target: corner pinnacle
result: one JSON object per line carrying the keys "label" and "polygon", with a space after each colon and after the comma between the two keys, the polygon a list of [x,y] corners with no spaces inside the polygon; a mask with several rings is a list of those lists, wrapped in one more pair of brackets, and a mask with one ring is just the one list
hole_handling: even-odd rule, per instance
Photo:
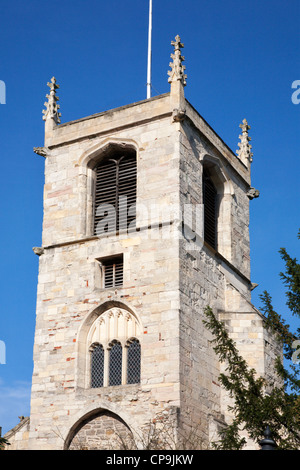
{"label": "corner pinnacle", "polygon": [[248,131],[250,128],[246,119],[244,119],[242,123],[238,126],[242,129],[242,135],[239,136],[240,140],[241,140],[238,144],[239,149],[236,151],[237,155],[240,159],[247,167],[249,163],[251,163],[253,159],[253,155],[252,150],[251,152],[252,146],[248,143],[252,140],[251,139],[248,134]]}
{"label": "corner pinnacle", "polygon": [[46,121],[49,119],[51,119],[57,124],[61,122],[60,119],[61,115],[58,111],[60,107],[57,103],[59,99],[57,95],[56,96],[56,91],[59,87],[59,86],[56,82],[56,81],[55,77],[51,77],[51,82],[46,83],[50,88],[50,94],[47,94],[46,97],[48,101],[44,103],[46,109],[42,111],[44,115],[42,120]]}
{"label": "corner pinnacle", "polygon": [[186,67],[182,64],[185,59],[181,54],[181,50],[185,45],[182,43],[179,35],[177,35],[174,42],[173,40],[170,45],[174,46],[174,55],[172,52],[171,57],[174,60],[169,65],[171,69],[168,73],[169,77],[168,82],[171,83],[175,81],[180,81],[184,87],[186,84],[186,80],[187,76],[185,72]]}

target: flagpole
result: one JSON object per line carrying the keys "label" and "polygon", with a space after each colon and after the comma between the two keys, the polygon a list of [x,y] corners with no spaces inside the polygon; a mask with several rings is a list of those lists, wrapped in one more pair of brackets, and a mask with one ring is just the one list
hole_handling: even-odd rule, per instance
{"label": "flagpole", "polygon": [[152,46],[152,0],[149,0],[149,20],[148,41],[148,56],[147,77],[147,99],[151,97],[151,66]]}

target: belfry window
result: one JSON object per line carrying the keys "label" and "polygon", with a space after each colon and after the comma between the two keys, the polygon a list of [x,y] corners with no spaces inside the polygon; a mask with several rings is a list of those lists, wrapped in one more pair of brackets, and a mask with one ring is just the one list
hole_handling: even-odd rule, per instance
{"label": "belfry window", "polygon": [[136,217],[136,212],[135,208],[136,200],[136,153],[134,149],[129,148],[125,149],[121,148],[114,148],[104,160],[94,169],[95,173],[94,215],[94,234],[98,236],[104,233],[115,233],[121,230],[126,230],[132,224]]}
{"label": "belfry window", "polygon": [[203,174],[203,192],[204,214],[204,240],[213,248],[217,251],[217,191],[211,178],[209,174],[205,168]]}

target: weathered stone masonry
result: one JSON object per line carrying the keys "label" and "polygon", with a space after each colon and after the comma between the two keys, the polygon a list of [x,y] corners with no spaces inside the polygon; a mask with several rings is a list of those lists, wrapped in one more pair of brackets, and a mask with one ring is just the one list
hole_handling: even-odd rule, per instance
{"label": "weathered stone masonry", "polygon": [[[45,146],[34,150],[45,158],[44,212],[42,246],[33,250],[39,255],[39,270],[30,423],[25,434],[20,431],[10,434],[13,448],[44,449],[89,448],[109,448],[115,444],[118,433],[141,449],[143,429],[159,415],[171,420],[175,430],[182,432],[196,428],[203,449],[208,448],[212,439],[216,438],[216,428],[230,419],[227,409],[228,400],[218,383],[220,367],[209,342],[211,337],[203,325],[203,309],[209,304],[226,323],[242,352],[260,374],[272,374],[272,361],[278,352],[276,345],[264,329],[262,316],[251,303],[249,223],[249,200],[258,194],[251,186],[250,170],[252,158],[247,134],[249,126],[244,123],[242,141],[238,157],[234,154],[184,97],[185,75],[180,51],[183,46],[177,36],[169,75],[170,93],[60,125],[56,92],[58,86],[52,78],[45,113]],[[119,148],[135,150],[137,161],[137,206],[143,209],[137,211],[135,227],[128,231],[97,236],[93,232],[93,198],[95,181],[94,166]],[[141,347],[141,383],[90,388],[90,339],[95,337],[96,323],[104,317],[109,329],[114,329],[124,348],[126,340],[125,332],[135,327]],[[187,228],[194,229],[193,221],[189,218],[182,233],[181,216],[184,205],[203,208],[202,172],[206,167],[216,187],[218,204],[217,250],[204,242],[203,224],[197,227],[197,239],[191,240]],[[123,283],[121,287],[104,289],[100,259],[123,254]],[[154,212],[153,207],[161,209],[160,214]]]}

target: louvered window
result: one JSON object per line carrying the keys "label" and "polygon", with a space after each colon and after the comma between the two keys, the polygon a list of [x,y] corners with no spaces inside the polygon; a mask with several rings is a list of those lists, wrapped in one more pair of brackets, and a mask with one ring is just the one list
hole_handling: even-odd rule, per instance
{"label": "louvered window", "polygon": [[123,256],[102,260],[101,261],[103,272],[103,287],[108,288],[119,287],[123,285]]}
{"label": "louvered window", "polygon": [[96,174],[94,214],[94,234],[99,235],[106,233],[114,233],[128,228],[131,223],[135,220],[136,188],[136,152],[129,148],[126,152],[117,150],[108,158],[95,169]]}
{"label": "louvered window", "polygon": [[127,354],[127,382],[128,384],[132,384],[139,383],[140,381],[141,354],[141,349],[139,341],[137,339],[133,339],[130,343]]}
{"label": "louvered window", "polygon": [[209,245],[215,249],[217,249],[217,192],[215,187],[208,173],[204,169],[203,178],[203,191],[204,213],[204,239]]}

